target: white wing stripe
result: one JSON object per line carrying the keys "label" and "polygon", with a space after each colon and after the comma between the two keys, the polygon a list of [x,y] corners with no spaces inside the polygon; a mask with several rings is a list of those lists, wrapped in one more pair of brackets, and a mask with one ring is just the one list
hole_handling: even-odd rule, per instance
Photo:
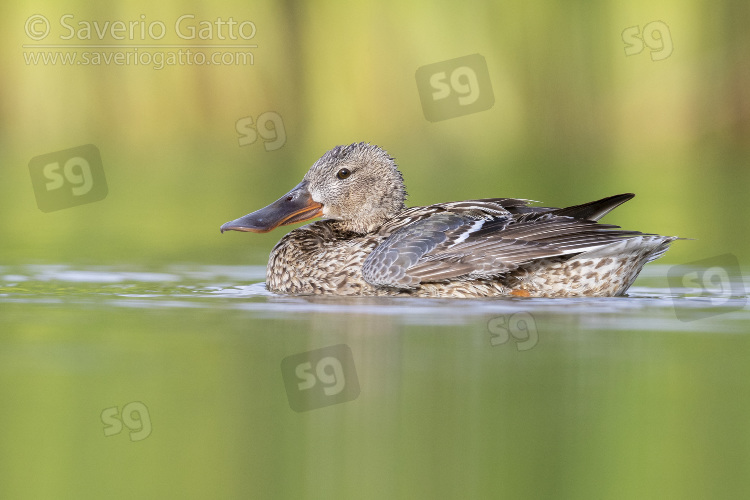
{"label": "white wing stripe", "polygon": [[480,219],[476,221],[468,228],[450,245],[447,248],[453,247],[465,241],[469,237],[471,233],[475,232],[482,228],[485,221],[484,219]]}

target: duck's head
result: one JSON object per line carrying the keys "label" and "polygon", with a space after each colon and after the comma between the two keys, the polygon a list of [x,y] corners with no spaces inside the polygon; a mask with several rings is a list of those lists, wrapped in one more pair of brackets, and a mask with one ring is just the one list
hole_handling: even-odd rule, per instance
{"label": "duck's head", "polygon": [[342,229],[360,233],[373,231],[405,208],[406,193],[402,176],[393,159],[380,147],[365,143],[357,143],[346,146],[338,146],[325,153],[319,160],[315,162],[298,185],[279,199],[266,207],[221,226],[221,232],[228,230],[259,232],[267,232],[281,225],[301,222],[320,216],[341,221]]}

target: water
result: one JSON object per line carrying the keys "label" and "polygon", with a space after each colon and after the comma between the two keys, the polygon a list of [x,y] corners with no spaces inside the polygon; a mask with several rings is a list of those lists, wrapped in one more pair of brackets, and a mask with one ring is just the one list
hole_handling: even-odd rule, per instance
{"label": "water", "polygon": [[181,265],[155,269],[54,266],[0,267],[0,450],[0,498],[505,498],[742,498],[750,488],[750,316],[747,305],[748,283],[735,276],[715,289],[679,287],[667,280],[670,266],[649,265],[626,297],[599,299],[534,299],[452,300],[383,298],[285,297],[269,294],[263,287],[264,268]]}

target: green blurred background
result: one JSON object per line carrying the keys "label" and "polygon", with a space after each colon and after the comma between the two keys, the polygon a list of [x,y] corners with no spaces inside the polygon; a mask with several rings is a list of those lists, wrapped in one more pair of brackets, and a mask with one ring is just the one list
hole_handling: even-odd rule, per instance
{"label": "green blurred background", "polygon": [[[397,159],[406,179],[412,205],[481,197],[504,196],[529,198],[556,206],[579,203],[622,192],[635,192],[638,196],[606,220],[633,229],[697,239],[675,245],[662,262],[680,263],[730,252],[744,262],[749,252],[747,232],[737,229],[737,221],[746,217],[750,150],[750,43],[747,1],[564,1],[471,2],[440,7],[427,3],[375,2],[344,5],[339,3],[140,1],[106,4],[72,1],[5,3],[1,8],[0,126],[2,263],[159,264],[175,262],[263,264],[282,230],[265,235],[219,235],[220,224],[268,204],[297,183],[311,164],[331,146],[358,141],[376,142]],[[34,14],[43,14],[53,25],[47,42],[60,42],[60,16],[73,13],[71,21],[163,21],[169,31],[157,44],[186,43],[174,35],[174,20],[187,13],[199,20],[251,20],[257,28],[253,65],[176,65],[157,70],[145,65],[27,65],[29,39],[23,25]],[[37,209],[27,164],[35,156],[90,143],[100,149],[110,194],[102,201],[48,214]],[[474,53],[485,56],[496,101],[490,110],[434,123],[424,119],[414,75],[421,66]],[[649,50],[626,57],[622,30],[654,21],[664,21],[674,48],[670,57],[653,61]],[[282,148],[267,152],[261,139],[240,147],[237,121],[271,111],[281,116],[287,139]],[[108,36],[101,43],[120,43]]]}

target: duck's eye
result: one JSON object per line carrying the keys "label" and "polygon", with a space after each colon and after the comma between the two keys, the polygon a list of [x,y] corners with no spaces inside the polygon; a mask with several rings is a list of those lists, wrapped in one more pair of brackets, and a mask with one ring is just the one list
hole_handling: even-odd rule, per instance
{"label": "duck's eye", "polygon": [[347,178],[351,175],[351,171],[345,168],[343,168],[338,171],[336,175],[338,179],[342,179],[342,180]]}

